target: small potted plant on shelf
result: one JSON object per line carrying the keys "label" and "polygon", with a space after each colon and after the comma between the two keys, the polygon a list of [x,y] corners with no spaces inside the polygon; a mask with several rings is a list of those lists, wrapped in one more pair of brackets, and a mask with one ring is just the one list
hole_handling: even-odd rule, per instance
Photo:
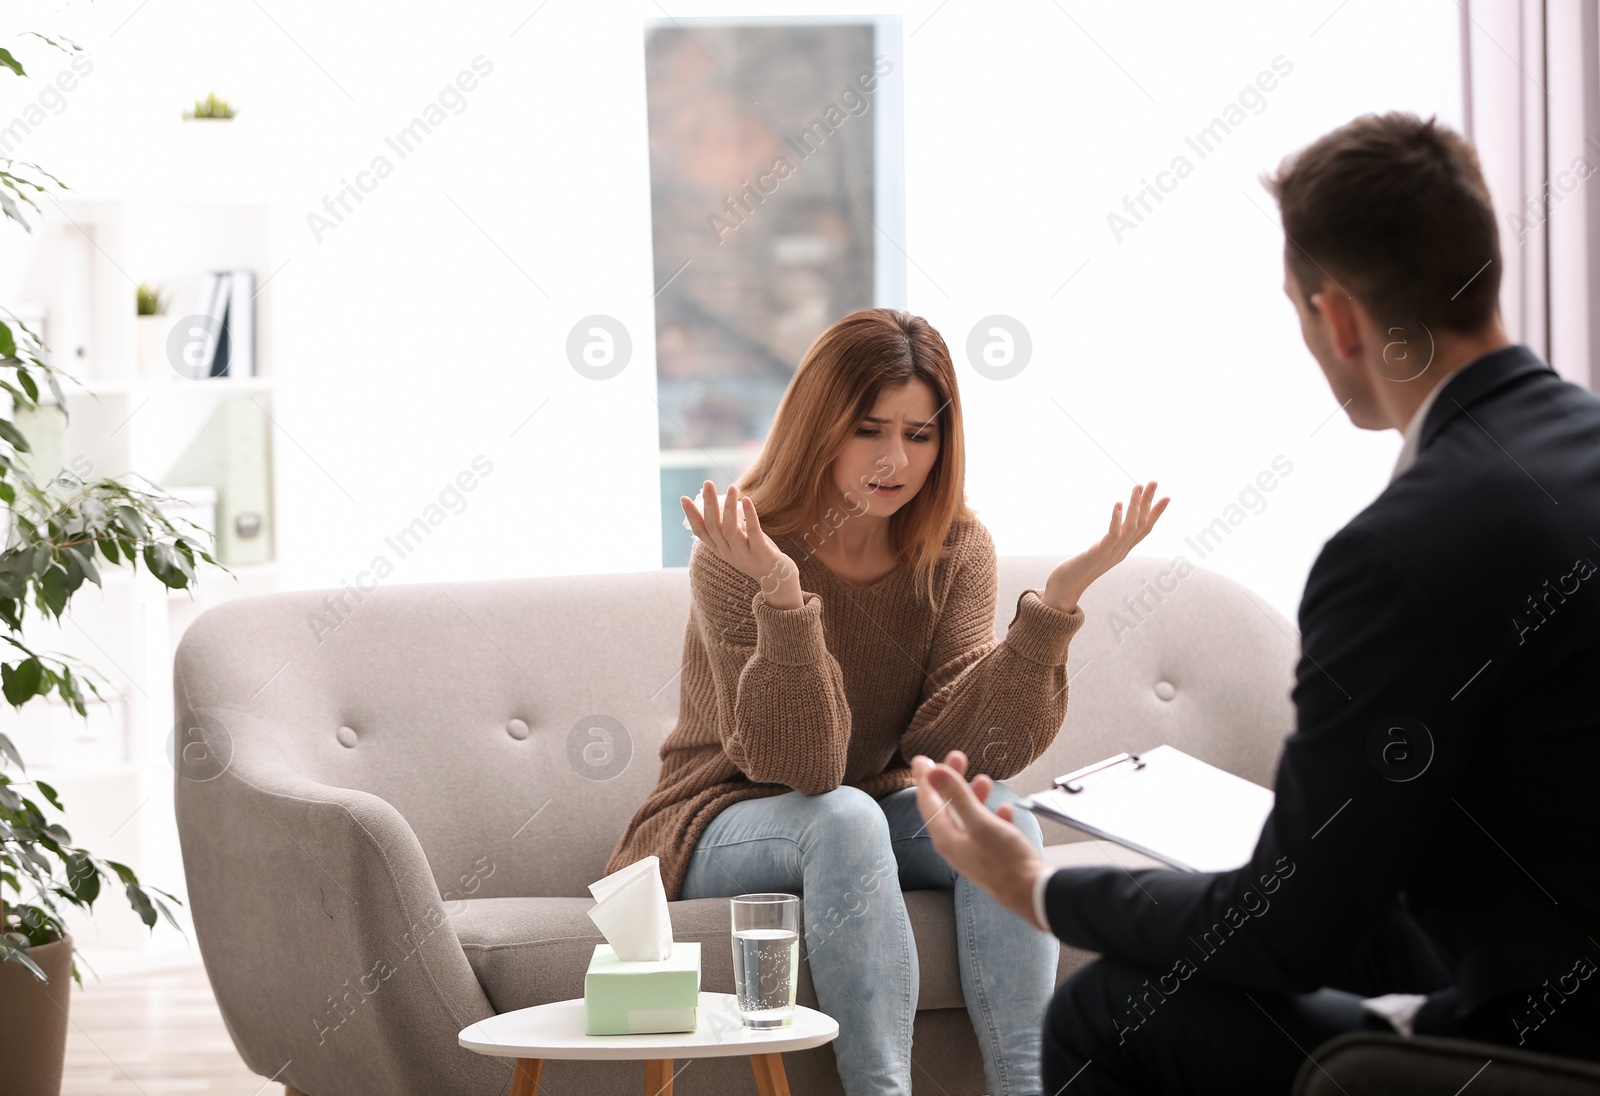
{"label": "small potted plant on shelf", "polygon": [[[104,700],[91,669],[36,651],[24,640],[24,625],[30,604],[44,620],[59,623],[71,600],[87,581],[100,585],[99,567],[126,563],[137,569],[140,560],[166,587],[185,588],[197,581],[196,560],[221,566],[198,542],[184,535],[158,508],[168,498],[110,478],[92,482],[52,469],[43,483],[29,471],[30,444],[14,419],[39,411],[44,388],[66,415],[60,378],[77,383],[47,363],[47,350],[35,331],[0,305],[0,533],[0,689],[13,710],[54,694],[85,719],[89,695]],[[159,915],[178,927],[165,900],[178,901],[165,891],[143,884],[128,865],[101,858],[73,842],[65,825],[63,800],[48,782],[29,776],[14,740],[0,731],[0,1075],[6,1096],[58,1096],[62,1076],[71,979],[82,982],[63,916],[69,906],[90,912],[105,886],[119,887],[144,924],[153,929]],[[0,229],[10,220],[31,233],[28,209],[41,212],[33,196],[63,184],[36,166],[0,157]],[[26,78],[24,66],[11,52],[0,48],[0,71]],[[38,38],[69,53],[80,48],[66,39]]]}
{"label": "small potted plant on shelf", "polygon": [[196,99],[193,109],[183,110],[182,118],[188,131],[198,165],[209,170],[218,166],[217,162],[231,145],[233,120],[237,112],[226,100],[219,98],[213,89],[204,99]]}
{"label": "small potted plant on shelf", "polygon": [[220,99],[212,89],[204,100],[196,99],[194,109],[183,111],[183,119],[188,120],[231,120],[236,113],[226,100]]}
{"label": "small potted plant on shelf", "polygon": [[167,364],[166,345],[168,330],[165,315],[169,301],[157,287],[142,282],[136,289],[136,320],[137,328],[136,351],[136,370],[139,377],[146,379],[171,379],[172,371]]}

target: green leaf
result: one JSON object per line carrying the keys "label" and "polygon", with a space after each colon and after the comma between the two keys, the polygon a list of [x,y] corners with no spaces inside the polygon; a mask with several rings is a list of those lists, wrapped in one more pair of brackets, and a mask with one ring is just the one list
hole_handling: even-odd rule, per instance
{"label": "green leaf", "polygon": [[0,67],[4,67],[9,69],[19,76],[25,76],[26,74],[23,67],[8,50],[0,47]]}
{"label": "green leaf", "polygon": [[37,694],[43,675],[43,667],[37,658],[29,658],[14,666],[7,664],[0,668],[0,679],[3,679],[3,692],[6,700],[14,706],[19,706]]}
{"label": "green leaf", "polygon": [[[0,753],[9,757],[19,771],[27,771],[19,753],[10,738],[4,734],[0,732]],[[49,788],[47,785],[40,784],[41,789]],[[46,795],[47,801],[51,795]],[[59,808],[59,804],[55,804]]]}
{"label": "green leaf", "polygon": [[47,848],[51,848],[54,840],[47,825],[41,808],[31,799],[24,797],[23,801],[24,813],[29,823],[36,831],[35,835],[39,843]]}
{"label": "green leaf", "polygon": [[170,588],[183,589],[187,582],[187,576],[182,568],[186,565],[179,562],[179,558],[170,545],[163,543],[153,543],[146,546],[143,553],[145,562],[151,573]]}
{"label": "green leaf", "polygon": [[169,907],[163,902],[158,899],[153,899],[154,904],[160,913],[172,927],[181,934],[183,934],[182,926],[178,923]]}
{"label": "green leaf", "polygon": [[71,578],[63,568],[54,567],[47,571],[39,584],[39,595],[52,614],[58,617],[64,612],[72,591]]}
{"label": "green leaf", "polygon": [[25,436],[8,420],[0,417],[0,438],[8,442],[19,452],[31,452],[30,447]]}
{"label": "green leaf", "polygon": [[174,564],[183,575],[186,581],[183,585],[198,581],[193,564],[193,550],[189,543],[180,538],[173,546],[174,551],[172,557]]}
{"label": "green leaf", "polygon": [[[78,560],[68,548],[63,548],[58,551],[56,559],[57,566],[66,573],[69,592],[74,592],[82,583],[84,576]],[[70,535],[70,530],[64,530],[64,535]]]}
{"label": "green leaf", "polygon": [[28,561],[22,557],[28,552],[24,547],[0,556],[0,586],[5,586],[9,597],[20,597],[25,588],[26,579],[30,577],[28,571]]}
{"label": "green leaf", "polygon": [[[41,168],[36,162],[12,161],[13,165],[30,168],[64,189],[71,189],[50,173]],[[26,179],[20,179],[27,185],[33,186],[35,190],[42,192],[44,188],[39,184]]]}
{"label": "green leaf", "polygon": [[101,883],[99,871],[95,868],[89,857],[81,853],[73,853],[67,859],[67,870],[68,882],[74,895],[84,904],[91,904],[98,898]]}
{"label": "green leaf", "polygon": [[[60,694],[73,708],[81,717],[87,714],[82,692],[69,666],[64,671],[61,681]],[[96,696],[100,695],[91,680],[87,683]]]}
{"label": "green leaf", "polygon": [[25,230],[31,233],[32,229],[25,217],[21,214],[20,209],[15,202],[4,189],[0,187],[0,212],[23,226]]}
{"label": "green leaf", "polygon": [[8,325],[0,320],[0,356],[7,357],[15,357],[16,345],[14,337]]}
{"label": "green leaf", "polygon": [[66,550],[72,557],[83,575],[86,579],[103,588],[99,574],[93,562],[93,547],[91,543],[87,552],[77,545],[69,545]]}
{"label": "green leaf", "polygon": [[135,884],[128,884],[125,889],[128,900],[144,924],[150,928],[154,928],[157,920],[157,914],[148,897],[142,889]]}
{"label": "green leaf", "polygon": [[150,536],[148,529],[141,515],[131,506],[124,505],[117,508],[118,522],[129,535],[136,540],[148,540]]}
{"label": "green leaf", "polygon": [[63,811],[65,810],[59,799],[58,794],[53,786],[43,781],[36,781],[36,786],[45,799],[54,807],[58,810]]}
{"label": "green leaf", "polygon": [[81,51],[82,47],[61,35],[60,41],[50,38],[36,31],[24,31],[21,36],[33,36],[64,52],[75,51]]}
{"label": "green leaf", "polygon": [[28,394],[30,400],[36,403],[39,396],[39,392],[37,384],[27,370],[19,367],[17,371],[18,377],[24,389]]}
{"label": "green leaf", "polygon": [[0,940],[0,962],[16,962],[32,972],[42,982],[48,982],[48,978],[45,973],[29,955],[27,949],[16,947],[7,940]]}
{"label": "green leaf", "polygon": [[31,868],[37,868],[44,878],[48,878],[52,872],[52,866],[48,860],[30,845],[25,844],[20,847],[20,851]]}

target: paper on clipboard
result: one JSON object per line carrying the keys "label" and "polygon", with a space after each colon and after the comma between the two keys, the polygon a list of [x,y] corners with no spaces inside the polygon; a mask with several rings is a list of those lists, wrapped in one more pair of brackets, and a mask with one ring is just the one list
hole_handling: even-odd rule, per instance
{"label": "paper on clipboard", "polygon": [[1206,763],[1171,746],[1163,745],[1142,753],[1087,768],[1057,779],[1055,787],[1022,800],[1027,809],[1101,838],[1111,840],[1186,871],[1208,872],[1232,870],[1248,863],[1275,799],[1272,791]]}

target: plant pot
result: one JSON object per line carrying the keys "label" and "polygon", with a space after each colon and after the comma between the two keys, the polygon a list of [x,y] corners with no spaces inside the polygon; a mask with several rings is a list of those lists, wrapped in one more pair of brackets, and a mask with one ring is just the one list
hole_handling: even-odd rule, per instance
{"label": "plant pot", "polygon": [[183,120],[189,139],[190,147],[198,166],[210,166],[227,157],[233,149],[232,133],[234,129],[233,119],[211,118],[191,118]]}
{"label": "plant pot", "polygon": [[6,1096],[59,1096],[62,1081],[71,989],[72,939],[69,933],[62,940],[30,948],[27,955],[45,971],[48,981],[42,983],[32,972],[18,962],[0,962],[0,1062],[4,1062]]}
{"label": "plant pot", "polygon": [[166,344],[171,327],[170,318],[165,315],[138,315],[136,319],[136,375],[141,380],[172,380],[177,374],[168,360]]}

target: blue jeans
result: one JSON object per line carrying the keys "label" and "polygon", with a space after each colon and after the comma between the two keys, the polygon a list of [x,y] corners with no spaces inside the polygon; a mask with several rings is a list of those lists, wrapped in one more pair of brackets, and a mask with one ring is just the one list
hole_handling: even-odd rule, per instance
{"label": "blue jeans", "polygon": [[[955,872],[934,848],[916,805],[914,787],[875,800],[860,789],[842,786],[819,796],[795,792],[736,803],[718,814],[703,833],[691,857],[679,897],[689,899],[769,891],[797,893],[802,897],[806,957],[821,1010],[839,1021],[840,1034],[832,1046],[847,1095],[912,1093],[912,1031],[919,986],[918,962],[902,890],[953,889],[959,970],[964,997],[981,1051],[989,1096],[1040,1093],[1041,1026],[1055,986],[1059,944],[1052,935],[1040,932]],[[1037,848],[1042,846],[1040,828],[1030,812],[1016,810],[1016,825]],[[1019,799],[1008,786],[996,783],[988,806]]]}

